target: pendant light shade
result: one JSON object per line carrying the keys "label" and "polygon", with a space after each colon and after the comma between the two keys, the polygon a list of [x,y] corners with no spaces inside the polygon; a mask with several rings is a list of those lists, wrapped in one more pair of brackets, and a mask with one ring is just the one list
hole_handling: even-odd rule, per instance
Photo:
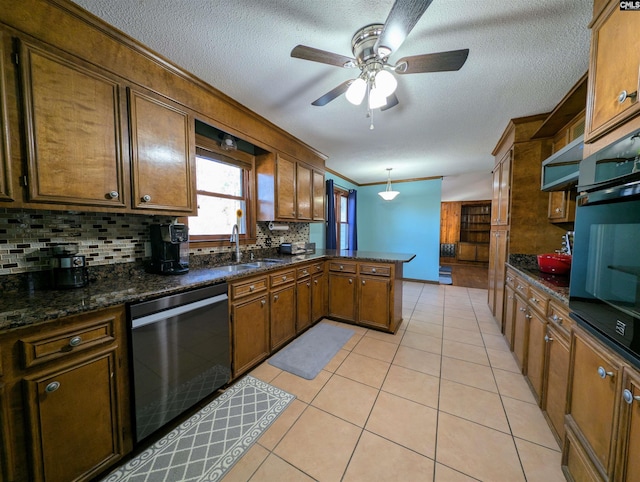
{"label": "pendant light shade", "polygon": [[385,201],[390,201],[394,199],[399,193],[398,191],[393,191],[391,185],[390,172],[393,168],[387,168],[388,174],[388,179],[385,192],[384,190],[378,193]]}

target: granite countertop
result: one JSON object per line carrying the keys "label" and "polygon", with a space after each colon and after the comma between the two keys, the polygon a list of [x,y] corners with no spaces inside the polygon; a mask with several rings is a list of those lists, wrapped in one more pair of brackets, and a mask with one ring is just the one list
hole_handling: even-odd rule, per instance
{"label": "granite countertop", "polygon": [[506,265],[518,271],[522,275],[524,279],[540,288],[568,306],[569,300],[569,277],[565,275],[557,275],[544,273],[538,270],[537,264],[533,264],[527,259],[520,259],[511,257]]}
{"label": "granite countertop", "polygon": [[66,316],[131,302],[136,302],[224,282],[283,268],[287,266],[320,259],[351,259],[361,261],[392,262],[410,262],[416,255],[410,254],[359,251],[317,250],[315,254],[308,254],[289,256],[270,256],[269,259],[277,258],[279,263],[270,266],[248,269],[238,272],[230,272],[218,266],[190,268],[189,272],[181,275],[169,276],[148,273],[142,269],[131,269],[124,275],[115,275],[91,282],[86,287],[69,290],[28,290],[12,293],[3,293],[0,303],[0,333],[9,330],[44,322]]}

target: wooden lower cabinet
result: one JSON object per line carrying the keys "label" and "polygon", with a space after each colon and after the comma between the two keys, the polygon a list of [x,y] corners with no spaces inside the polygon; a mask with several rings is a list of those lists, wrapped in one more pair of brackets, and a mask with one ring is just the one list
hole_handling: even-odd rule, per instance
{"label": "wooden lower cabinet", "polygon": [[630,482],[640,480],[640,427],[640,374],[636,370],[623,368],[621,413],[618,431],[618,445],[616,461],[617,468],[615,472],[615,482]]}
{"label": "wooden lower cabinet", "polygon": [[296,286],[296,333],[300,333],[309,327],[312,323],[311,302],[312,298],[311,277],[309,276],[297,281]]}
{"label": "wooden lower cabinet", "polygon": [[387,278],[365,277],[359,277],[358,318],[358,323],[375,328],[383,329],[387,329],[389,325],[390,313],[390,280]]}
{"label": "wooden lower cabinet", "polygon": [[128,365],[125,311],[123,305],[84,314],[72,316],[3,334],[0,338],[0,354],[3,376],[0,382],[0,416],[2,427],[0,434],[3,444],[0,454],[3,480],[59,482],[92,480],[132,450],[131,419],[129,411]]}
{"label": "wooden lower cabinet", "polygon": [[564,424],[570,356],[568,335],[559,330],[552,322],[547,325],[546,342],[546,376],[543,391],[544,396],[542,408],[546,414],[558,441],[563,441],[565,432]]}
{"label": "wooden lower cabinet", "polygon": [[271,291],[270,296],[270,347],[271,351],[276,350],[285,344],[296,336],[296,286],[293,282],[293,277],[292,282],[288,285]]}
{"label": "wooden lower cabinet", "polygon": [[356,323],[356,295],[357,289],[355,273],[351,274],[347,274],[330,272],[328,279],[328,316],[349,322]]}
{"label": "wooden lower cabinet", "polygon": [[312,275],[311,313],[312,324],[324,317],[327,313],[327,277],[324,271],[324,263],[321,269]]}
{"label": "wooden lower cabinet", "polygon": [[516,309],[515,294],[513,287],[508,284],[505,287],[505,295],[504,318],[502,326],[502,331],[510,349],[513,351],[514,343],[514,325]]}
{"label": "wooden lower cabinet", "polygon": [[526,357],[526,371],[529,382],[535,393],[537,399],[540,403],[542,397],[543,384],[545,365],[545,341],[547,320],[535,311],[529,309],[529,316]]}
{"label": "wooden lower cabinet", "polygon": [[507,229],[501,226],[497,227],[494,226],[491,232],[489,250],[489,266],[488,303],[491,310],[497,321],[501,324],[503,320],[505,273],[505,264],[507,260],[507,247],[509,232]]}
{"label": "wooden lower cabinet", "polygon": [[516,294],[515,299],[515,313],[513,327],[513,350],[518,366],[523,373],[526,374],[526,359],[528,344],[528,336],[529,318],[530,316],[526,302],[526,301]]}
{"label": "wooden lower cabinet", "polygon": [[297,294],[296,298],[297,302],[296,333],[300,333],[326,315],[326,277],[324,273],[324,262],[320,262],[297,269]]}

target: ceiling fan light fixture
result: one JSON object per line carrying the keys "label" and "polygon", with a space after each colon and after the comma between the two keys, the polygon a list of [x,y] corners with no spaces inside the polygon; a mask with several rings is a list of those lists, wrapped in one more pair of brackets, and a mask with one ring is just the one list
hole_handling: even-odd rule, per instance
{"label": "ceiling fan light fixture", "polygon": [[380,197],[386,201],[390,201],[394,199],[399,193],[399,191],[393,191],[391,185],[390,172],[393,168],[387,168],[388,174],[388,179],[385,191],[377,192]]}
{"label": "ceiling fan light fixture", "polygon": [[385,98],[393,94],[397,87],[397,81],[393,74],[386,70],[380,70],[375,77],[375,86]]}
{"label": "ceiling fan light fixture", "polygon": [[383,107],[387,104],[386,96],[377,88],[375,87],[369,90],[369,98],[368,100],[370,109],[375,109]]}
{"label": "ceiling fan light fixture", "polygon": [[355,105],[360,105],[365,97],[367,86],[367,84],[365,80],[361,78],[358,78],[350,85],[345,94],[346,97],[349,102]]}

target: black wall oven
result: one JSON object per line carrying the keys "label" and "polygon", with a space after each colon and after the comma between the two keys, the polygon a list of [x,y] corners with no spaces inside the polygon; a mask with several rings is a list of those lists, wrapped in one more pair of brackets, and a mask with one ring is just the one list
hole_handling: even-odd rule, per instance
{"label": "black wall oven", "polygon": [[[635,134],[583,161],[586,165],[584,171],[581,163],[580,185],[576,215],[574,243],[570,288],[570,308],[575,319],[635,365],[640,367],[640,161],[640,135]],[[620,147],[624,141],[625,149]]]}

